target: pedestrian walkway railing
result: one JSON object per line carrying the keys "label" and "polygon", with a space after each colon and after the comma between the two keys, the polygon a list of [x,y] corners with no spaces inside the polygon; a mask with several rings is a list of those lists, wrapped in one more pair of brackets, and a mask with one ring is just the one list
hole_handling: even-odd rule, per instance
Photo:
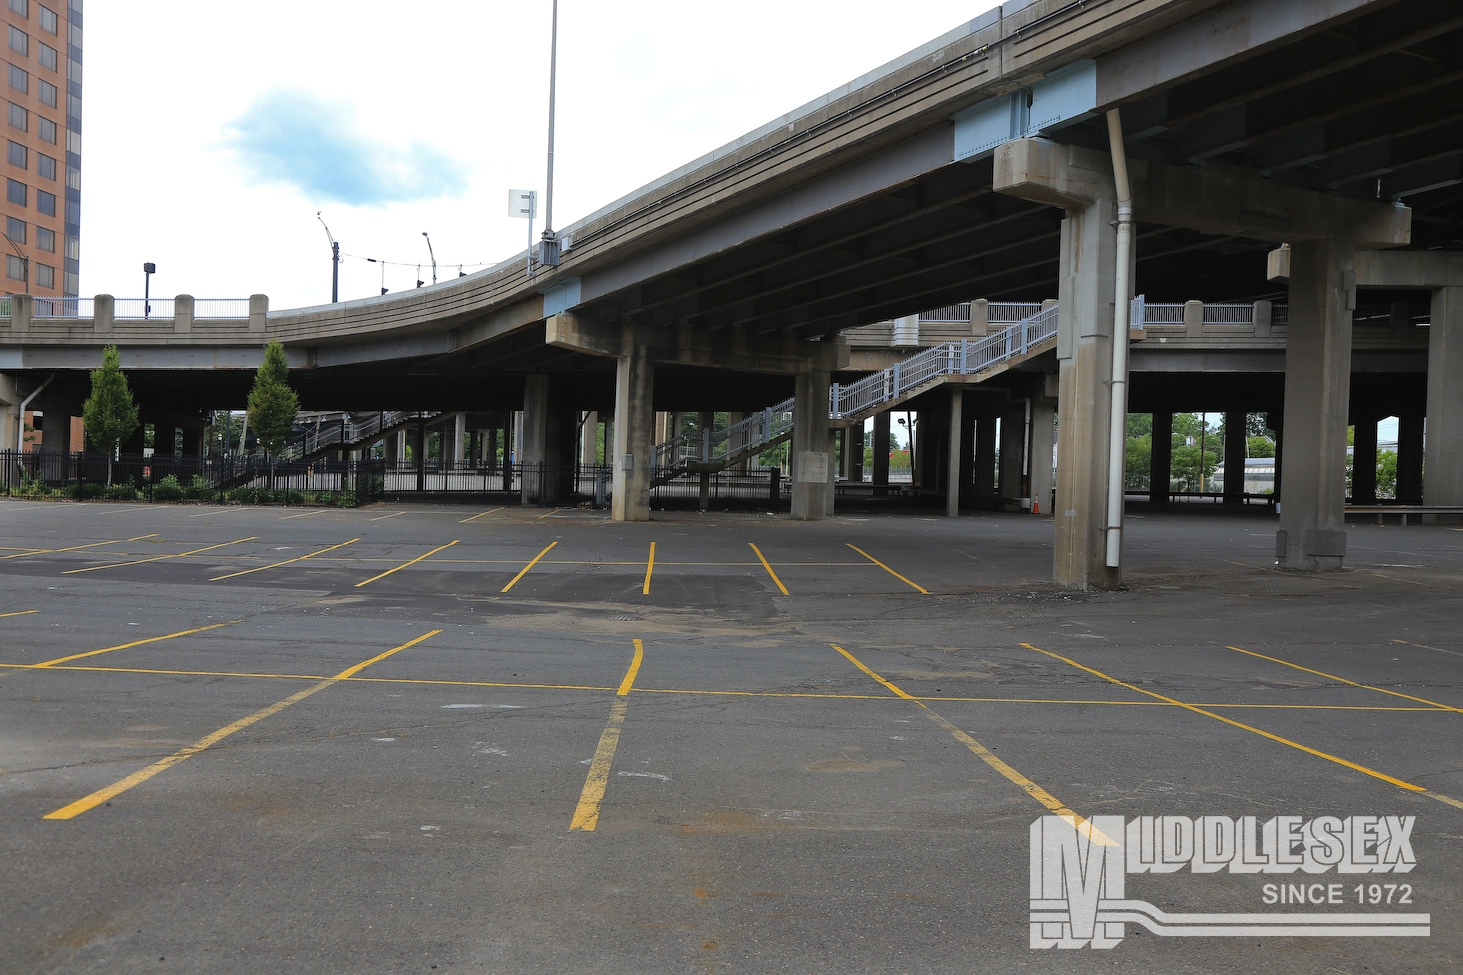
{"label": "pedestrian walkway railing", "polygon": [[316,424],[308,421],[302,433],[295,436],[287,443],[284,454],[291,457],[306,457],[337,446],[351,447],[372,442],[384,431],[414,420],[428,420],[441,414],[434,411],[388,411],[368,414],[344,414],[337,420]]}
{"label": "pedestrian walkway railing", "polygon": [[705,429],[673,438],[656,446],[656,466],[666,471],[684,470],[691,464],[728,464],[759,454],[790,436],[793,425],[793,399],[789,398],[720,430]]}

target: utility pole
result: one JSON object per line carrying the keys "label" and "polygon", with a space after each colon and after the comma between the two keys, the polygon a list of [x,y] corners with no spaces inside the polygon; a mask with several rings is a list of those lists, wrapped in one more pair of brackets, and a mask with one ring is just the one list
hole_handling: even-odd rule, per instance
{"label": "utility pole", "polygon": [[332,254],[332,272],[331,303],[339,302],[338,291],[338,273],[340,261],[340,245],[334,238],[324,221],[320,211],[317,211],[317,218],[324,228],[331,246]]}
{"label": "utility pole", "polygon": [[545,228],[543,232],[540,262],[547,266],[558,266],[560,257],[559,242],[552,228],[552,214],[554,157],[557,20],[558,0],[553,0],[552,11],[548,128],[547,173],[545,200]]}
{"label": "utility pole", "polygon": [[426,240],[429,251],[429,255],[431,259],[432,271],[432,282],[435,286],[437,282],[437,266],[433,249],[428,232],[423,231],[422,235]]}
{"label": "utility pole", "polygon": [[150,278],[152,274],[156,273],[156,265],[152,262],[148,262],[143,264],[143,269],[145,278],[144,297],[144,319],[149,319],[151,310],[150,301]]}

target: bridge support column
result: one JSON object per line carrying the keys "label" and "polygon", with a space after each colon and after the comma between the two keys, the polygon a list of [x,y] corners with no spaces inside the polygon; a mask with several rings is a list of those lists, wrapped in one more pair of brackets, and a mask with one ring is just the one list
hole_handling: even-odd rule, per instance
{"label": "bridge support column", "polygon": [[829,512],[830,483],[833,473],[829,460],[829,416],[830,372],[811,370],[796,374],[794,424],[790,457],[792,469],[791,503],[792,518],[800,520],[825,520]]}
{"label": "bridge support column", "polygon": [[1040,397],[1032,400],[1029,471],[1029,490],[1036,513],[1050,515],[1053,501],[1054,471],[1053,460],[1055,440],[1056,399]]}
{"label": "bridge support column", "polygon": [[1023,476],[1025,472],[1026,450],[1026,401],[1017,401],[1008,405],[1001,417],[999,477],[999,492],[1003,501],[1019,501],[1024,495]]}
{"label": "bridge support column", "polygon": [[887,488],[889,481],[890,439],[891,433],[891,414],[887,410],[875,414],[873,421],[872,448],[872,484]]}
{"label": "bridge support column", "polygon": [[[700,458],[704,461],[709,461],[709,436],[714,427],[715,413],[711,411],[699,411],[697,428],[700,439],[698,446]],[[703,471],[699,476],[698,509],[703,512],[708,511],[710,490],[711,473]]]}
{"label": "bridge support column", "polygon": [[[1426,476],[1423,493],[1424,502],[1429,505],[1454,506],[1463,505],[1463,378],[1463,303],[1463,287],[1453,286],[1434,290],[1432,299],[1429,344],[1427,407]],[[1425,516],[1425,521],[1437,521],[1439,516]]]}
{"label": "bridge support column", "polygon": [[1059,282],[1058,364],[1060,376],[1057,486],[1054,579],[1073,588],[1116,589],[1121,583],[1121,570],[1105,565],[1108,442],[1110,437],[1110,409],[1116,245],[1116,208],[1109,190],[1083,207],[1068,207],[1061,231]]}
{"label": "bridge support column", "polygon": [[1340,569],[1347,549],[1344,519],[1347,417],[1350,381],[1353,309],[1355,304],[1355,246],[1348,242],[1322,240],[1297,242],[1291,245],[1290,312],[1287,338],[1284,419],[1285,493],[1281,500],[1280,528],[1276,542],[1277,563],[1287,568],[1302,570]]}
{"label": "bridge support column", "polygon": [[1151,503],[1168,503],[1170,499],[1170,489],[1172,466],[1172,441],[1173,413],[1169,411],[1155,411],[1152,415],[1152,427],[1150,463],[1150,478],[1149,499]]}
{"label": "bridge support column", "polygon": [[526,376],[521,454],[523,505],[555,505],[565,501],[572,491],[577,441],[578,412],[566,410],[556,402],[551,378],[543,373]]}
{"label": "bridge support column", "polygon": [[1422,504],[1424,496],[1424,416],[1414,409],[1403,412],[1399,419],[1398,467],[1396,489],[1396,499],[1404,504]]}
{"label": "bridge support column", "polygon": [[598,464],[598,452],[599,416],[598,411],[591,411],[586,414],[582,428],[583,432],[582,437],[581,462],[583,466],[594,466]]}
{"label": "bridge support column", "polygon": [[613,475],[612,521],[646,522],[650,520],[650,490],[654,472],[656,417],[653,407],[654,364],[650,349],[635,343],[630,354],[617,357],[615,413],[613,426],[614,450],[610,459]]}
{"label": "bridge support column", "polygon": [[1354,417],[1354,445],[1352,453],[1352,503],[1367,505],[1377,502],[1377,480],[1376,475],[1378,448],[1377,418],[1368,413]]}
{"label": "bridge support column", "polygon": [[946,469],[946,514],[950,517],[958,517],[961,497],[963,462],[965,455],[969,453],[969,444],[962,435],[965,428],[962,415],[964,396],[964,390],[957,385],[951,385],[950,390],[949,433],[948,454]]}
{"label": "bridge support column", "polygon": [[979,417],[975,437],[974,486],[975,495],[989,505],[996,492],[996,478],[995,474],[997,433],[997,417],[993,413]]}
{"label": "bridge support column", "polygon": [[1225,431],[1224,453],[1225,475],[1222,502],[1228,504],[1244,503],[1246,473],[1247,437],[1246,433],[1247,415],[1243,410],[1231,410],[1224,413]]}
{"label": "bridge support column", "polygon": [[440,455],[441,466],[445,468],[463,463],[465,459],[465,449],[467,436],[466,427],[466,414],[459,412],[447,418],[442,427]]}
{"label": "bridge support column", "polygon": [[15,449],[23,421],[18,404],[25,398],[19,394],[17,380],[12,376],[0,373],[0,451],[10,451]]}

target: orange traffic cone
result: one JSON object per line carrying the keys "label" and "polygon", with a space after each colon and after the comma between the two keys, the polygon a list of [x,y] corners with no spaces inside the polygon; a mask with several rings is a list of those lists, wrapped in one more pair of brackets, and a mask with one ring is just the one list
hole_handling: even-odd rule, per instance
{"label": "orange traffic cone", "polygon": [[1033,515],[1040,515],[1039,505],[1039,501],[1040,500],[1033,498],[1031,511]]}

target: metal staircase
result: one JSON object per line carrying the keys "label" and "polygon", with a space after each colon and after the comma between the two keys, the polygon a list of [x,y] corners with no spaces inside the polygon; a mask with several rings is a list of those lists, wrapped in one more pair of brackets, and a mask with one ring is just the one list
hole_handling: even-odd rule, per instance
{"label": "metal staircase", "polygon": [[313,427],[307,427],[303,434],[291,439],[286,445],[283,456],[299,459],[307,459],[333,449],[350,449],[371,443],[400,426],[440,416],[440,411],[389,411],[369,414],[343,414],[340,420]]}

